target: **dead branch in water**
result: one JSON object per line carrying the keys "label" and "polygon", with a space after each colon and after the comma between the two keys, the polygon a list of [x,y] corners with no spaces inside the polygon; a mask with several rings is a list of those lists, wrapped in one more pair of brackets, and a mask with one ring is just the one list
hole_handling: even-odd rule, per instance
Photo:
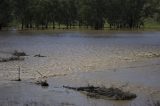
{"label": "dead branch in water", "polygon": [[48,56],[44,56],[40,54],[36,54],[38,55],[34,55],[34,57],[46,57]]}
{"label": "dead branch in water", "polygon": [[25,59],[20,57],[14,56],[16,57],[3,58],[0,59],[0,62],[4,62],[17,61],[21,61]]}
{"label": "dead branch in water", "polygon": [[12,55],[15,56],[19,56],[17,57],[24,56],[29,56],[24,52],[18,52],[16,49]]}
{"label": "dead branch in water", "polygon": [[113,88],[98,87],[91,86],[83,87],[76,87],[62,86],[65,88],[74,90],[82,92],[84,92],[88,95],[86,96],[98,98],[104,97],[115,100],[131,100],[137,97],[136,94],[131,93],[129,92],[125,92],[119,89],[120,88],[115,88],[111,87]]}
{"label": "dead branch in water", "polygon": [[40,85],[43,87],[48,87],[49,85],[46,79],[45,81],[44,78],[48,78],[47,77],[43,75],[43,74],[38,71],[36,71],[41,77],[39,78],[42,78],[35,83],[35,84]]}
{"label": "dead branch in water", "polygon": [[47,81],[48,80],[41,80],[39,81],[38,81],[34,84],[41,85],[43,87],[48,87],[49,85]]}

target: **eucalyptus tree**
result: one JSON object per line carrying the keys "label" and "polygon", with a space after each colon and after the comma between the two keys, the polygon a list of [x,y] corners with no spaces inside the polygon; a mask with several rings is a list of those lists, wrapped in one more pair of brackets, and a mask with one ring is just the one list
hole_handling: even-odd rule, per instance
{"label": "eucalyptus tree", "polygon": [[59,12],[61,13],[58,14],[60,18],[59,21],[58,19],[59,24],[63,24],[66,25],[67,30],[69,27],[69,6],[67,1],[65,0],[60,0],[60,5]]}
{"label": "eucalyptus tree", "polygon": [[93,29],[103,29],[104,27],[105,21],[106,7],[106,0],[92,0],[91,5],[92,9],[92,13],[93,13],[91,16],[91,21],[90,25],[93,27],[95,28]]}
{"label": "eucalyptus tree", "polygon": [[61,24],[65,25],[67,29],[70,28],[79,22],[79,26],[85,26],[90,27],[94,29],[103,29],[106,21],[110,26],[110,28],[139,28],[144,25],[143,24],[145,19],[149,17],[153,18],[154,17],[156,16],[156,20],[158,21],[160,16],[160,0],[0,0],[0,29],[8,25],[12,18],[11,16],[14,16],[14,20],[15,18],[20,24],[22,29],[27,28],[37,27],[38,29],[41,25],[42,29],[48,28],[52,23],[53,30],[55,28],[55,24],[58,23],[60,28]]}
{"label": "eucalyptus tree", "polygon": [[110,25],[110,27],[119,28],[139,28],[142,24],[143,26],[143,22],[145,17],[144,13],[145,11],[146,0],[106,0],[108,1],[107,6],[107,13],[106,18],[108,22]]}
{"label": "eucalyptus tree", "polygon": [[145,17],[150,17],[151,18],[155,21],[159,23],[160,23],[160,0],[147,0],[147,1],[145,5],[145,12],[144,10]]}
{"label": "eucalyptus tree", "polygon": [[36,11],[35,12],[37,3],[38,0],[34,0],[32,1],[30,0],[28,3],[29,6],[26,8],[25,21],[25,27],[28,28],[33,28],[35,23],[34,22],[35,13]]}
{"label": "eucalyptus tree", "polygon": [[51,8],[50,4],[51,6],[50,0],[39,0],[36,6],[35,13],[35,20],[34,18],[36,26],[38,29],[40,25],[42,29],[47,29],[49,24],[51,20],[51,12],[52,12]]}
{"label": "eucalyptus tree", "polygon": [[104,26],[105,22],[106,6],[106,0],[83,0],[81,1],[80,2],[80,11],[79,9],[80,19],[81,19],[83,24],[87,26],[89,26],[95,29],[102,29]]}
{"label": "eucalyptus tree", "polygon": [[49,5],[48,5],[50,10],[49,14],[50,20],[53,26],[53,29],[55,29],[55,24],[59,17],[58,16],[59,12],[59,8],[60,4],[58,0],[49,0]]}
{"label": "eucalyptus tree", "polygon": [[127,4],[129,5],[127,6],[128,8],[126,12],[127,18],[127,23],[130,29],[131,28],[139,28],[142,24],[143,26],[143,22],[145,17],[143,16],[145,3],[146,3],[145,0],[129,0]]}
{"label": "eucalyptus tree", "polygon": [[89,0],[82,0],[80,1],[79,2],[79,9],[78,14],[79,12],[78,16],[79,14],[78,18],[79,16],[79,22],[81,26],[82,24],[86,26],[87,26],[88,29],[91,13],[92,15],[92,9],[90,5],[91,5],[91,1]]}
{"label": "eucalyptus tree", "polygon": [[160,0],[146,0],[145,6],[144,7],[144,11],[145,17],[152,17],[155,13],[159,13],[160,11]]}
{"label": "eucalyptus tree", "polygon": [[76,0],[68,0],[69,9],[68,7],[69,11],[69,24],[70,28],[75,25],[76,22],[78,18],[78,6]]}
{"label": "eucalyptus tree", "polygon": [[0,0],[0,29],[1,31],[2,27],[7,27],[12,18],[12,11],[11,4],[11,0]]}
{"label": "eucalyptus tree", "polygon": [[25,25],[26,27],[26,22],[28,17],[27,16],[29,13],[30,0],[14,0],[14,5],[15,9],[14,7],[14,13],[17,20],[20,21],[21,25],[21,29],[24,29]]}
{"label": "eucalyptus tree", "polygon": [[77,19],[77,8],[76,1],[74,0],[60,0],[60,3],[58,11],[59,9],[58,18],[59,16],[58,23],[64,24],[68,30],[69,26],[71,29],[72,24],[73,26]]}

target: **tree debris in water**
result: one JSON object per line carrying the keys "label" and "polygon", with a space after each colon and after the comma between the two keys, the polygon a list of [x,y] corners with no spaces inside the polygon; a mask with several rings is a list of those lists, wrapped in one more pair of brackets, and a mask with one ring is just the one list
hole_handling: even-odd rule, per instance
{"label": "tree debris in water", "polygon": [[36,82],[37,85],[41,85],[43,87],[48,87],[49,85],[46,79],[44,78],[48,78],[47,77],[43,75],[43,74],[38,71],[37,72],[41,77],[39,78],[41,79]]}
{"label": "tree debris in water", "polygon": [[18,56],[29,56],[24,52],[18,52],[16,49],[12,55],[20,57]]}
{"label": "tree debris in water", "polygon": [[19,79],[14,79],[16,80],[12,80],[10,81],[15,81],[19,82],[23,80]]}
{"label": "tree debris in water", "polygon": [[44,56],[40,54],[38,54],[33,57],[46,57],[48,56]]}
{"label": "tree debris in water", "polygon": [[12,57],[6,58],[2,58],[1,57],[0,62],[5,62],[16,61],[20,61],[25,59],[20,57],[14,56]]}
{"label": "tree debris in water", "polygon": [[62,86],[65,88],[74,90],[82,92],[84,92],[88,95],[86,96],[97,98],[105,97],[109,99],[116,100],[131,100],[136,98],[137,97],[136,94],[131,93],[129,92],[125,92],[119,89],[120,88],[116,88],[110,87],[112,88],[98,87],[91,86],[83,87],[76,87]]}
{"label": "tree debris in water", "polygon": [[49,85],[47,81],[45,80],[40,80],[42,81],[37,81],[36,83],[37,85],[41,85],[43,87],[48,87]]}

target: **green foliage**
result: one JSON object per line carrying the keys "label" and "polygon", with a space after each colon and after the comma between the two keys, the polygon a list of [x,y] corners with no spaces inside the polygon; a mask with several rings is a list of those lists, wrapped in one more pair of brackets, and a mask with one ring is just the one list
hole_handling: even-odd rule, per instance
{"label": "green foliage", "polygon": [[145,0],[111,0],[113,1],[109,1],[107,8],[108,6],[107,13],[108,13],[107,18],[108,22],[110,25],[110,27],[119,28],[139,28],[142,24],[143,26],[143,21],[144,15],[143,15],[144,10]]}
{"label": "green foliage", "polygon": [[60,3],[60,11],[61,13],[59,15],[60,18],[59,23],[61,23],[67,26],[65,27],[68,29],[70,25],[70,29],[71,28],[72,24],[73,26],[76,21],[77,17],[77,10],[78,12],[76,2],[75,0],[61,0]]}
{"label": "green foliage", "polygon": [[88,26],[88,25],[94,28],[95,29],[102,29],[104,26],[105,22],[106,6],[106,1],[104,0],[82,0],[80,3],[80,12],[81,20],[83,20],[83,24]]}
{"label": "green foliage", "polygon": [[32,24],[31,26],[34,12],[34,8],[35,8],[33,5],[34,2],[30,1],[32,0],[14,0],[14,13],[17,20],[21,22],[22,26],[22,30],[24,27],[24,26],[28,28],[29,26],[32,27]]}
{"label": "green foliage", "polygon": [[110,28],[115,28],[113,29],[122,28],[138,28],[143,27],[144,23],[144,20],[150,17],[159,22],[160,22],[160,1],[158,0],[0,0],[0,28],[8,25],[8,24],[12,18],[10,17],[12,16],[22,25],[22,29],[27,28],[40,28],[44,29],[48,28],[48,27],[51,23],[54,30],[56,24],[61,25],[65,25],[67,29],[70,28],[75,25],[79,25],[79,27],[84,26],[86,26],[95,29],[103,29],[104,27],[106,22],[109,24]]}
{"label": "green foliage", "polygon": [[11,18],[12,14],[11,7],[11,0],[0,0],[0,29],[1,31],[2,27],[6,27],[11,20],[12,16]]}

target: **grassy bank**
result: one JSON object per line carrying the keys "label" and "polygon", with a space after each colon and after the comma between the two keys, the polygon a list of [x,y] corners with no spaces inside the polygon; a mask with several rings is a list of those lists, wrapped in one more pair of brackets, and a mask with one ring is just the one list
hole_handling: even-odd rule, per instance
{"label": "grassy bank", "polygon": [[159,32],[160,28],[160,23],[157,22],[153,19],[146,19],[145,22],[144,27],[145,25],[144,29],[147,30],[158,30]]}
{"label": "grassy bank", "polygon": [[67,29],[65,25],[61,25],[60,27],[56,24],[55,28],[53,30],[52,24],[48,26],[48,28],[47,29],[39,27],[40,28],[26,28],[22,30],[21,27],[21,25],[19,24],[16,25],[15,22],[13,25],[13,22],[11,26],[14,26],[12,27],[6,27],[2,29],[2,31],[15,30],[19,32],[73,32],[71,31],[76,32],[74,31],[83,32],[137,32],[152,31],[160,31],[160,23],[154,22],[156,21],[150,20],[149,19],[145,21],[144,26],[144,27],[139,28],[141,29],[129,29],[125,28],[119,29],[111,29],[109,28],[109,24],[106,23],[104,27],[104,29],[100,30],[96,30],[90,27],[83,26],[79,27],[78,25],[72,26],[72,27]]}

